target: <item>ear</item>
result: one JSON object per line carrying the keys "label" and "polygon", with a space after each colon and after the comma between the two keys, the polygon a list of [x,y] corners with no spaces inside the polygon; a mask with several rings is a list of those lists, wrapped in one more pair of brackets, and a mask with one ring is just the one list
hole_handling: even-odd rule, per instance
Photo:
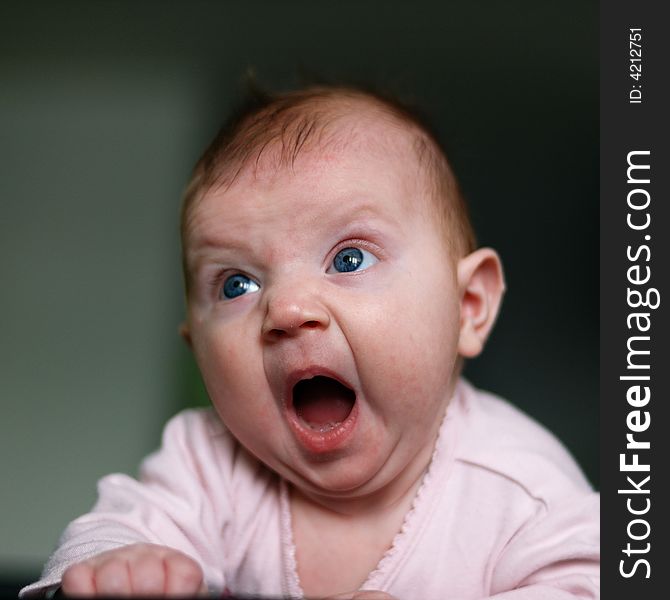
{"label": "ear", "polygon": [[458,350],[461,356],[469,358],[475,357],[481,352],[496,319],[505,289],[504,279],[501,262],[496,252],[489,248],[481,248],[460,260],[457,267],[457,273],[460,296],[460,329]]}
{"label": "ear", "polygon": [[188,346],[192,349],[192,341],[190,331],[187,322],[183,322],[179,325],[178,330],[179,334]]}

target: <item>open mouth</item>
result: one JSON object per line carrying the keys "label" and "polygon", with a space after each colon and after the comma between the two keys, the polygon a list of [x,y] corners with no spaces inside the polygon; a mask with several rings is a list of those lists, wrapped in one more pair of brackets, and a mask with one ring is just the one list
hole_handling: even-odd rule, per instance
{"label": "open mouth", "polygon": [[346,420],[350,416],[356,400],[356,396],[354,391],[338,381],[330,377],[320,375],[307,379],[300,380],[293,388],[293,406],[296,414],[301,421],[312,430],[323,433],[333,430]]}
{"label": "open mouth", "polygon": [[341,455],[340,451],[344,450],[357,427],[359,408],[356,392],[345,383],[323,372],[319,374],[305,373],[289,389],[287,408],[288,422],[297,441],[311,459],[324,460]]}

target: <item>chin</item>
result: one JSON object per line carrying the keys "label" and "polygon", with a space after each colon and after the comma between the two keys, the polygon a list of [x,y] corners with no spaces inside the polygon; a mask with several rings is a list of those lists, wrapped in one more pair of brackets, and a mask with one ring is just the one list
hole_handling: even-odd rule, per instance
{"label": "chin", "polygon": [[293,484],[313,494],[339,498],[357,497],[371,494],[383,486],[383,482],[379,481],[381,467],[385,464],[385,460],[361,460],[361,457],[351,457],[319,464],[311,463],[300,469],[299,479],[290,478]]}

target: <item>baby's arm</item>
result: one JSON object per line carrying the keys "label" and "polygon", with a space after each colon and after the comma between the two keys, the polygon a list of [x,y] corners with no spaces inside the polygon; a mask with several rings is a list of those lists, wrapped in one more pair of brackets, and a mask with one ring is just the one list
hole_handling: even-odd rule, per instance
{"label": "baby's arm", "polygon": [[[57,549],[48,562],[40,581],[21,591],[26,596],[43,593],[45,589],[61,586],[61,579],[70,567],[79,563],[102,568],[102,563],[94,558],[111,551],[120,552],[124,556],[123,549],[138,544],[151,544],[175,550],[197,564],[211,587],[223,590],[222,538],[223,524],[229,513],[227,470],[213,450],[219,446],[211,441],[222,437],[221,444],[226,444],[228,438],[215,431],[211,418],[206,418],[207,413],[188,411],[173,419],[165,428],[161,450],[143,462],[138,481],[124,475],[110,475],[101,480],[98,487],[98,501],[91,512],[73,521],[64,532]],[[77,580],[85,570],[77,568],[74,572]]]}
{"label": "baby's arm", "polygon": [[600,535],[599,494],[593,493],[568,499],[560,506],[545,507],[511,539],[499,556],[493,571],[491,600],[535,600],[539,598],[550,600],[600,599],[599,573],[600,557]]}

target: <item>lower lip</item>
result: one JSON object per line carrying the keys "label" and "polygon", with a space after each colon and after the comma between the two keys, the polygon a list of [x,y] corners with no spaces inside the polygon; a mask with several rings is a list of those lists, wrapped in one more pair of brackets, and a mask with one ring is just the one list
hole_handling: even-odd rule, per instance
{"label": "lower lip", "polygon": [[301,445],[305,449],[312,454],[317,455],[322,455],[340,449],[352,435],[355,428],[359,412],[358,407],[358,402],[355,402],[347,418],[330,429],[326,431],[319,431],[311,428],[303,421],[299,418],[291,406],[288,410],[288,422],[297,440]]}

